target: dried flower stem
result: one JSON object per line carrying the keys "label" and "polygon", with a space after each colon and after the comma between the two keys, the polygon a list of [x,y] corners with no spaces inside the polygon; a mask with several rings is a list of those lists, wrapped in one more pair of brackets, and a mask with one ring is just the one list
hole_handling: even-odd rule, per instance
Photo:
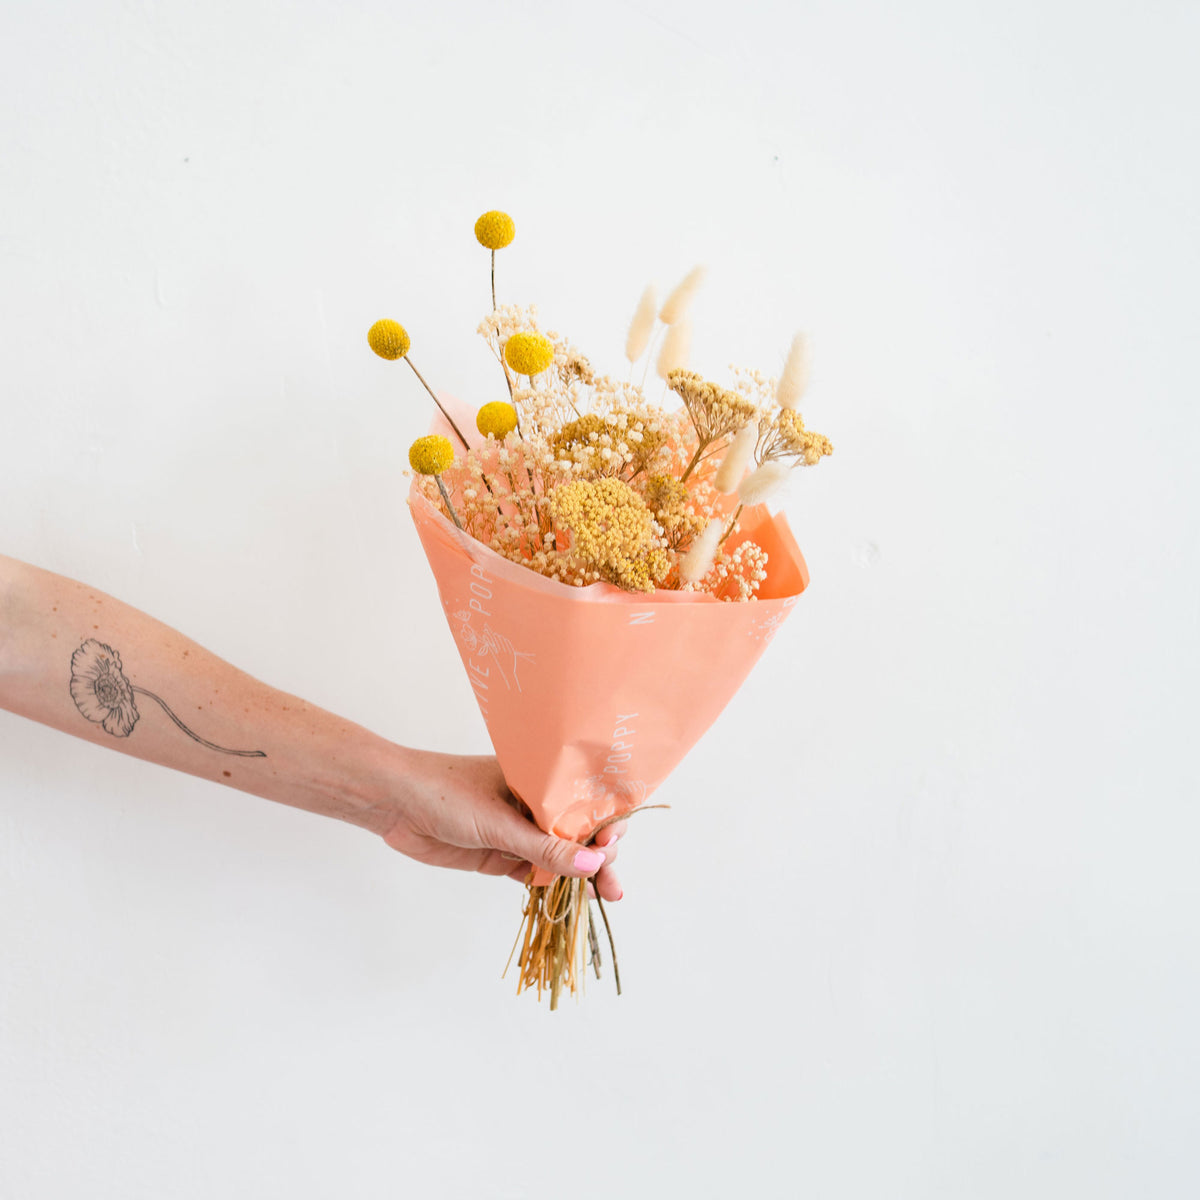
{"label": "dried flower stem", "polygon": [[710,443],[701,440],[695,453],[680,477],[680,482],[686,482],[692,472],[704,456],[704,453]]}
{"label": "dried flower stem", "polygon": [[434,477],[442,497],[455,524],[458,529],[465,532],[464,528],[455,510],[440,474],[435,474]]}
{"label": "dried flower stem", "polygon": [[728,526],[717,543],[718,549],[729,538],[734,531],[744,506],[741,502],[734,512]]}
{"label": "dried flower stem", "polygon": [[[585,944],[589,947],[591,963],[599,979],[599,948],[587,896],[588,880],[559,877],[547,886],[528,886],[522,920],[512,952],[520,945],[518,961],[518,993],[526,988],[536,988],[539,1000],[544,990],[550,991],[550,1009],[554,1011],[565,988],[573,993],[582,986],[584,977],[579,965],[586,966],[583,950]],[[608,938],[617,993],[621,993],[618,963],[611,928],[603,902],[596,891],[595,898]],[[584,844],[591,845],[601,830],[640,811],[670,806],[646,805],[610,817],[596,826]],[[511,952],[505,974],[514,956]]]}
{"label": "dried flower stem", "polygon": [[405,354],[405,360],[433,400],[436,405],[448,422],[465,449],[470,449],[469,445],[458,426],[446,411],[429,385],[409,357]]}

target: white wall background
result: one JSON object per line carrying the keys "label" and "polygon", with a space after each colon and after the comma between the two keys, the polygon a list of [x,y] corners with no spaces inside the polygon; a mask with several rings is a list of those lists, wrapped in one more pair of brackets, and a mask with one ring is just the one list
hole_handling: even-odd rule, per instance
{"label": "white wall background", "polygon": [[332,1196],[1193,1197],[1197,1191],[1197,782],[1197,322],[1200,9],[1193,3],[801,3],[620,0],[602,9],[549,3],[9,2],[0,7],[0,550],[101,587],[169,622],[248,671],[402,742],[473,753],[488,745],[404,507],[403,453],[429,417],[419,392],[367,351],[365,328],[383,314],[406,322],[425,374],[468,399],[495,397],[496,371],[473,330],[487,305],[486,259],[470,228],[485,207],[513,212],[519,239],[501,258],[501,286],[613,367],[640,287],[710,265],[697,313],[697,366],[719,374],[730,360],[777,370],[795,327],[810,330],[817,362],[805,414],[838,448],[785,502],[812,569],[812,588],[741,695],[660,794],[674,810],[640,819],[623,852],[626,898],[614,914],[628,992],[618,1001],[605,985],[553,1016],[497,978],[520,915],[517,887],[411,865],[359,831],[111,754],[0,712],[0,1195],[17,1199]]}

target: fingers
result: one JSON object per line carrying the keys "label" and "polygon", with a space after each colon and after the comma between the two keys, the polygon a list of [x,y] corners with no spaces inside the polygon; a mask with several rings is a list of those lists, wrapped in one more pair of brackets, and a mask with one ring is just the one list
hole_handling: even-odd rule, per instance
{"label": "fingers", "polygon": [[598,891],[600,898],[606,902],[615,903],[623,897],[623,891],[619,879],[614,869],[605,865],[590,882],[589,886],[591,890]]}
{"label": "fingers", "polygon": [[605,827],[597,834],[593,845],[585,848],[574,842],[543,833],[533,822],[506,805],[497,815],[495,826],[488,830],[490,844],[497,848],[501,867],[496,870],[519,882],[525,882],[533,868],[540,868],[555,875],[589,879],[589,894],[596,890],[605,902],[615,902],[621,899],[623,890],[613,866],[617,858],[618,842],[627,830],[627,822],[619,821]]}
{"label": "fingers", "polygon": [[558,876],[583,877],[591,876],[604,865],[607,855],[604,849],[596,847],[586,848],[574,842],[543,833],[534,823],[521,816],[509,805],[501,805],[494,810],[491,828],[487,830],[488,843],[502,853],[509,853]]}
{"label": "fingers", "polygon": [[628,829],[628,821],[622,820],[606,826],[595,836],[596,845],[607,846],[622,838]]}

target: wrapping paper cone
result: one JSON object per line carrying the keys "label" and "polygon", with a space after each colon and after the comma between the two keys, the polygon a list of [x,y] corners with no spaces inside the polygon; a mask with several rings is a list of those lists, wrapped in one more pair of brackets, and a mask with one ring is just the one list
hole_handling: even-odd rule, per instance
{"label": "wrapping paper cone", "polygon": [[[444,611],[508,786],[529,808],[540,829],[583,842],[601,821],[643,805],[713,722],[739,688],[808,583],[808,570],[785,519],[758,506],[743,511],[740,532],[728,545],[752,538],[768,553],[767,575],[754,602],[723,602],[707,594],[663,590],[635,594],[604,583],[572,588],[507,560],[457,528],[416,489],[409,494],[410,510],[436,581]],[[554,877],[539,870],[532,882],[543,886]]]}

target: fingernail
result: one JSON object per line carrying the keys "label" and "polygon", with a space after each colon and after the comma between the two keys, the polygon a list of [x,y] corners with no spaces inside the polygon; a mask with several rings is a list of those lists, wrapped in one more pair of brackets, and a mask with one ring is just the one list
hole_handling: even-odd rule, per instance
{"label": "fingernail", "polygon": [[573,861],[575,869],[590,874],[599,869],[605,863],[605,856],[601,853],[588,849],[581,849],[575,856]]}

